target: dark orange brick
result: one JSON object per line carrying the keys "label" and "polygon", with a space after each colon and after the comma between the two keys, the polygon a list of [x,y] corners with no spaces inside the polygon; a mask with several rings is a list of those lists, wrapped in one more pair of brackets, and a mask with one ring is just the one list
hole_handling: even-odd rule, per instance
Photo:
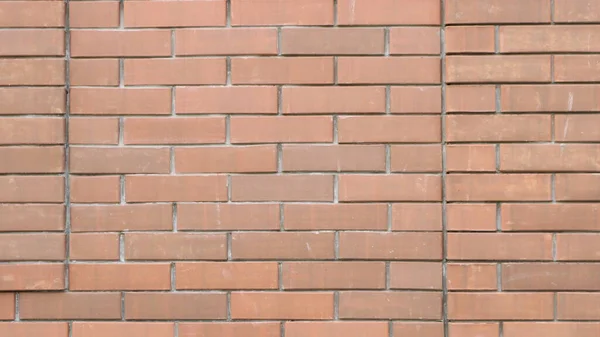
{"label": "dark orange brick", "polygon": [[200,290],[231,289],[235,290],[244,289],[278,289],[278,264],[275,262],[190,262],[188,263],[176,263],[175,269],[176,279],[176,289],[195,290]]}
{"label": "dark orange brick", "polygon": [[305,0],[301,3],[294,0],[264,0],[258,3],[241,0],[233,0],[231,3],[231,22],[233,26],[248,25],[332,25],[334,14],[334,4],[332,0]]}
{"label": "dark orange brick", "polygon": [[329,320],[333,319],[334,311],[334,294],[330,292],[233,292],[231,295],[231,318],[236,320],[238,319],[283,320]]}
{"label": "dark orange brick", "polygon": [[91,291],[112,290],[167,290],[171,288],[170,267],[169,263],[130,263],[122,264],[118,263],[104,264],[81,263],[81,264],[69,264],[69,289],[73,291],[80,291],[87,290]]}
{"label": "dark orange brick", "polygon": [[339,293],[339,317],[342,319],[382,319],[435,320],[441,318],[441,305],[442,297],[440,292],[398,291],[387,292],[361,291],[345,291]]}
{"label": "dark orange brick", "polygon": [[440,3],[435,0],[338,0],[338,24],[344,25],[435,25],[440,23]]}
{"label": "dark orange brick", "polygon": [[284,145],[282,149],[282,167],[284,171],[373,171],[385,171],[385,150],[384,146],[378,145],[303,145]]}
{"label": "dark orange brick", "polygon": [[226,19],[226,5],[224,1],[189,0],[191,1],[129,1],[124,4],[124,26],[128,28],[133,27],[173,27],[198,26],[224,26]]}

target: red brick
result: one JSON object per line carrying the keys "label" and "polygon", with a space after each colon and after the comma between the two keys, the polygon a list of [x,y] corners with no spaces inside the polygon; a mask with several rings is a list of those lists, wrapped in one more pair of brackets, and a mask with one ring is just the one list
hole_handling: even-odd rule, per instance
{"label": "red brick", "polygon": [[390,265],[390,289],[417,289],[442,290],[442,264],[438,262],[392,262]]}
{"label": "red brick", "polygon": [[21,232],[28,231],[63,231],[65,224],[65,217],[64,206],[60,205],[44,205],[40,204],[36,205],[10,204],[0,204],[0,231],[17,231]]}
{"label": "red brick", "polygon": [[64,3],[55,1],[37,1],[33,2],[23,1],[4,1],[0,3],[0,27],[64,27],[65,7]]}
{"label": "red brick", "polygon": [[192,0],[188,1],[129,1],[124,4],[124,26],[128,28],[131,27],[174,27],[197,26],[224,26],[226,19],[226,5],[224,0]]}
{"label": "red brick", "polygon": [[285,322],[285,333],[286,337],[329,337],[334,336],[357,337],[385,337],[389,336],[388,325],[386,322],[369,322],[365,321],[361,322],[301,322],[298,321],[294,322]]}
{"label": "red brick", "polygon": [[514,231],[561,231],[565,230],[572,231],[596,231],[600,229],[600,205],[596,204],[579,204],[571,203],[569,204],[503,204],[501,217],[503,230]]}
{"label": "red brick", "polygon": [[26,85],[43,85],[47,86],[52,85],[63,85],[65,82],[65,62],[63,59],[53,58],[9,58],[7,59],[0,59],[0,67],[3,71],[4,75],[0,80],[0,85],[6,86],[17,85],[23,86]]}
{"label": "red brick", "polygon": [[497,290],[497,265],[493,263],[460,264],[452,263],[447,265],[447,286],[449,290]]}
{"label": "red brick", "polygon": [[70,259],[75,260],[119,260],[120,253],[119,244],[119,234],[115,233],[70,233],[69,254]]}
{"label": "red brick", "polygon": [[441,200],[441,181],[440,176],[420,174],[404,175],[400,174],[396,175],[352,175],[346,174],[339,177],[339,199],[346,202],[367,201],[437,201]]}
{"label": "red brick", "polygon": [[118,203],[120,200],[120,177],[116,176],[70,176],[70,201],[73,203]]}
{"label": "red brick", "polygon": [[414,142],[431,143],[440,142],[441,133],[440,130],[441,121],[439,116],[346,116],[338,118],[338,137],[340,143],[383,143],[387,142],[400,143],[410,143]]}
{"label": "red brick", "polygon": [[403,322],[392,322],[392,327],[394,336],[407,336],[430,337],[440,337],[444,336],[444,325],[440,322],[411,322],[405,321]]}
{"label": "red brick", "polygon": [[119,26],[119,3],[116,1],[75,1],[69,3],[69,24],[71,28],[115,28]]}
{"label": "red brick", "polygon": [[554,78],[556,82],[595,82],[600,81],[600,56],[596,55],[556,55],[554,58]]}
{"label": "red brick", "polygon": [[19,313],[21,319],[42,319],[63,320],[67,319],[71,320],[92,319],[121,319],[121,296],[117,293],[67,293],[50,292],[46,293],[21,293],[19,299]]}
{"label": "red brick", "polygon": [[486,322],[478,323],[460,323],[450,323],[448,330],[449,337],[495,337],[499,336],[500,332],[499,323],[490,323]]}
{"label": "red brick", "polygon": [[3,161],[0,161],[0,173],[60,173],[64,171],[64,148],[59,146],[45,147],[22,146],[16,147],[0,147],[0,157]]}
{"label": "red brick", "polygon": [[65,259],[66,255],[65,248],[65,235],[61,234],[30,233],[26,234],[17,234],[3,233],[0,239],[0,260],[5,261],[23,261],[32,260],[37,261],[41,260],[54,261],[59,261]]}
{"label": "red brick", "polygon": [[0,54],[2,57],[23,56],[63,56],[65,52],[64,41],[65,32],[61,29],[27,29],[21,30],[0,30],[0,41],[4,41],[0,46]]}
{"label": "red brick", "polygon": [[5,320],[15,320],[15,294],[11,293],[0,293],[0,319]]}
{"label": "red brick", "polygon": [[212,29],[180,29],[176,30],[175,37],[176,43],[175,50],[175,54],[187,56],[192,55],[277,55],[277,32],[276,28],[264,28],[228,28],[224,29],[220,28]]}
{"label": "red brick", "polygon": [[381,84],[435,84],[440,83],[440,59],[437,57],[366,57],[339,57],[337,70],[339,83],[344,84],[370,84],[374,83]]}
{"label": "red brick", "polygon": [[152,230],[172,230],[172,206],[165,204],[156,204],[154,205],[121,205],[93,206],[73,206],[71,209],[71,225],[72,231],[77,232],[104,231],[129,231]]}
{"label": "red brick", "polygon": [[[600,96],[597,96],[598,87],[594,85],[564,85],[556,84],[551,86],[545,85],[514,85],[502,86],[501,91],[502,104],[502,112],[540,112],[544,111],[553,112],[578,111],[600,111]],[[557,136],[561,135],[557,132]]]}
{"label": "red brick", "polygon": [[332,0],[305,0],[301,3],[294,0],[264,0],[258,3],[241,0],[232,0],[231,5],[231,22],[233,26],[246,25],[333,25],[334,9],[334,4]]}
{"label": "red brick", "polygon": [[562,320],[597,320],[600,316],[600,303],[598,300],[598,294],[592,293],[557,293],[557,319]]}
{"label": "red brick", "polygon": [[218,319],[225,319],[227,315],[227,298],[225,293],[187,293],[183,292],[173,293],[151,293],[137,292],[135,293],[126,293],[124,303],[125,315],[125,319],[163,320]]}
{"label": "red brick", "polygon": [[504,171],[543,171],[547,172],[566,171],[600,171],[600,146],[589,144],[574,144],[570,145],[558,144],[504,144],[500,146],[500,169]]}
{"label": "red brick", "polygon": [[385,230],[387,227],[387,206],[384,204],[286,204],[284,207],[284,229],[289,230]]}
{"label": "red brick", "polygon": [[60,176],[0,176],[0,202],[7,202],[11,203],[28,202],[53,203],[61,203],[65,200],[64,185],[64,178]]}
{"label": "red brick", "polygon": [[563,261],[592,261],[597,260],[600,255],[600,236],[595,233],[578,234],[570,233],[560,233],[556,235],[556,260]]}
{"label": "red brick", "polygon": [[168,173],[170,169],[170,156],[168,148],[136,148],[114,147],[71,147],[70,152],[70,169],[72,173],[164,173]]}
{"label": "red brick", "polygon": [[190,262],[188,263],[176,263],[175,269],[176,277],[176,289],[181,290],[190,290],[241,289],[278,289],[278,264],[275,262]]}
{"label": "red brick", "polygon": [[551,186],[550,175],[538,174],[506,174],[502,175],[490,174],[468,175],[470,174],[451,174],[446,177],[447,199],[451,201],[511,201],[515,200],[524,201],[547,201],[551,200]]}
{"label": "red brick", "polygon": [[597,22],[600,18],[600,2],[597,0],[555,0],[554,19],[557,22]]}
{"label": "red brick", "polygon": [[441,96],[441,87],[425,86],[392,86],[390,90],[390,113],[441,113],[442,109]]}
{"label": "red brick", "polygon": [[239,319],[300,320],[329,320],[333,319],[334,311],[334,295],[330,292],[233,292],[231,295],[231,317],[235,320]]}
{"label": "red brick", "polygon": [[441,172],[442,168],[442,147],[439,145],[391,145],[391,172]]}
{"label": "red brick", "polygon": [[227,204],[216,203],[212,204],[206,203],[200,204],[178,204],[177,223],[178,229],[183,230],[200,230],[204,231],[209,230],[219,231],[224,230],[278,230],[280,226],[279,223],[279,206],[276,204],[250,204],[246,203],[242,204],[225,203]]}
{"label": "red brick", "polygon": [[510,260],[552,260],[553,251],[552,234],[530,233],[449,233],[447,236],[447,258],[451,260],[493,260],[497,261]]}
{"label": "red brick", "polygon": [[489,292],[485,293],[448,293],[448,318],[452,320],[550,320],[553,318],[553,303],[554,295],[551,293],[516,293]]}
{"label": "red brick", "polygon": [[[67,322],[0,322],[0,330],[8,336],[15,336],[22,337],[35,336],[58,337],[64,337],[68,336],[68,331],[69,327]],[[76,337],[83,337],[81,336],[73,336]]]}
{"label": "red brick", "polygon": [[385,171],[385,165],[386,163],[384,146],[377,145],[284,145],[282,149],[282,166],[284,171]]}
{"label": "red brick", "polygon": [[586,174],[556,174],[555,187],[556,200],[563,201],[591,201],[600,200],[600,175]]}
{"label": "red brick", "polygon": [[125,259],[130,260],[225,260],[227,257],[227,240],[225,234],[174,233],[126,233],[124,241]]}
{"label": "red brick", "polygon": [[70,176],[70,201],[73,203],[118,203],[120,200],[120,176]]}
{"label": "red brick", "polygon": [[277,88],[273,86],[235,86],[233,87],[177,87],[175,109],[178,114],[209,114],[216,113],[239,114],[277,114]]}
{"label": "red brick", "polygon": [[151,56],[171,56],[171,32],[167,30],[71,30],[71,57],[108,57],[112,56],[116,57]]}
{"label": "red brick", "polygon": [[500,27],[499,32],[499,51],[503,53],[518,53],[541,52],[547,53],[558,52],[596,52],[600,51],[600,38],[596,33],[596,26],[582,25],[559,25],[555,26],[510,26]]}
{"label": "red brick", "polygon": [[327,262],[285,262],[282,266],[282,283],[284,289],[381,289],[385,288],[386,280],[385,262],[337,262],[329,261]]}
{"label": "red brick", "polygon": [[124,131],[124,138],[123,140],[126,145],[153,144],[166,144],[213,143],[225,143],[225,117],[190,117],[168,118],[132,118],[125,118],[123,127]]}
{"label": "red brick", "polygon": [[385,113],[385,106],[386,96],[384,87],[361,87],[357,86],[345,87],[284,87],[282,90],[282,109],[284,114],[302,114],[363,113]]}
{"label": "red brick", "polygon": [[531,336],[537,336],[558,337],[563,336],[576,335],[579,337],[590,337],[597,336],[600,332],[600,324],[596,323],[576,322],[540,322],[536,323],[514,322],[504,324],[504,336],[509,337],[514,337],[526,335]]}
{"label": "red brick", "polygon": [[387,260],[439,260],[442,256],[442,238],[440,233],[415,233],[411,232],[401,233],[397,233],[383,232],[379,233],[369,232],[341,232],[339,235],[339,258],[344,259],[364,259]]}
{"label": "red brick", "polygon": [[178,325],[178,331],[180,336],[191,337],[233,337],[237,336],[252,337],[280,337],[281,329],[281,324],[278,322],[189,322],[191,323],[181,322]]}
{"label": "red brick", "polygon": [[[74,86],[115,86],[119,84],[119,61],[116,59],[73,59],[69,61],[70,73],[70,84]],[[102,3],[102,1],[93,1],[98,3]],[[76,4],[80,2],[79,1],[74,3]]]}
{"label": "red brick", "polygon": [[88,117],[69,117],[69,144],[85,144],[108,145],[114,145],[118,144],[119,134],[119,122],[118,118]]}
{"label": "red brick", "polygon": [[[440,54],[440,29],[436,27],[395,27],[389,29],[389,51],[391,55],[400,54],[422,54],[435,55]],[[424,3],[422,0],[420,3]]]}
{"label": "red brick", "polygon": [[493,26],[451,26],[445,28],[445,33],[446,53],[450,54],[455,53],[494,53],[495,49],[495,34]]}
{"label": "red brick", "polygon": [[470,144],[466,145],[446,145],[446,169],[450,172],[492,172],[496,170],[496,146],[492,144]]}
{"label": "red brick", "polygon": [[227,200],[227,180],[225,175],[197,176],[188,175],[184,176],[154,175],[156,176],[128,176],[125,180],[125,193],[127,202],[166,202],[179,201],[183,202],[187,201],[191,202],[196,201],[223,201]]}
{"label": "red brick", "polygon": [[280,50],[283,55],[333,55],[384,54],[384,30],[380,28],[283,28],[281,32],[281,41]]}
{"label": "red brick", "polygon": [[446,110],[448,113],[459,112],[494,112],[496,109],[496,95],[494,86],[488,85],[451,85],[446,88]]}
{"label": "red brick", "polygon": [[395,231],[442,231],[442,208],[440,203],[396,203],[392,205],[392,210],[391,229]]}
{"label": "red brick", "polygon": [[[0,89],[0,115],[7,114],[15,115],[20,114],[34,115],[35,114],[55,114],[60,115],[65,113],[65,90],[62,88],[46,87],[6,87]],[[0,2],[1,5],[6,2]]]}
{"label": "red brick", "polygon": [[0,280],[0,291],[13,291],[17,290],[24,291],[65,290],[65,266],[60,263],[36,263],[34,264],[6,264],[0,265],[0,274],[4,276]]}
{"label": "red brick", "polygon": [[273,57],[249,57],[245,58],[231,58],[231,80],[233,84],[332,84],[334,79],[334,66],[333,57],[301,57],[295,58]]}
{"label": "red brick", "polygon": [[433,0],[338,0],[338,23],[341,25],[436,25],[440,23],[440,5],[439,1]]}
{"label": "red brick", "polygon": [[[277,172],[277,150],[275,145],[252,145],[250,146],[239,146],[235,147],[229,146],[207,147],[187,147],[175,148],[175,171],[179,173],[221,173],[268,172]],[[211,158],[210,162],[207,158]]]}
{"label": "red brick", "polygon": [[575,115],[556,115],[555,120],[555,135],[556,141],[569,142],[595,142],[600,141],[600,129],[596,127],[598,122],[600,121],[600,116],[596,114],[579,114]]}
{"label": "red brick", "polygon": [[537,23],[550,22],[551,18],[551,4],[550,0],[529,0],[525,3],[519,0],[447,0],[445,6],[445,16],[447,24],[457,24],[466,23],[470,24],[477,23]]}
{"label": "red brick", "polygon": [[550,56],[544,55],[495,55],[493,56],[448,56],[446,59],[446,82],[451,83],[488,82],[550,82],[551,78],[551,60]]}
{"label": "red brick", "polygon": [[433,320],[440,319],[442,315],[441,308],[442,297],[440,292],[417,292],[419,291],[400,292],[346,291],[339,294],[339,317],[342,319],[386,319]]}
{"label": "red brick", "polygon": [[73,88],[71,91],[71,114],[77,114],[125,115],[156,114],[170,114],[171,110],[171,91],[167,88],[146,88],[142,89],[134,88]]}
{"label": "red brick", "polygon": [[174,333],[174,324],[165,322],[164,323],[154,322],[74,322],[72,326],[72,337],[102,337],[106,336],[119,337],[171,337]]}
{"label": "red brick", "polygon": [[560,263],[511,263],[502,265],[502,288],[506,290],[566,290],[570,291],[583,290],[591,290],[596,291],[600,289],[600,285],[596,281],[600,275],[600,264]]}
{"label": "red brick", "polygon": [[333,201],[334,195],[334,183],[333,176],[329,175],[240,175],[231,177],[231,201],[238,201]]}
{"label": "red brick", "polygon": [[496,204],[457,204],[453,203],[447,205],[447,229],[450,231],[496,231]]}
{"label": "red brick", "polygon": [[63,118],[43,117],[28,118],[8,117],[0,117],[0,141],[0,145],[25,144],[64,144],[64,132],[65,124]]}
{"label": "red brick", "polygon": [[127,290],[167,290],[171,288],[170,267],[169,263],[156,263],[98,264],[87,263],[83,264],[69,264],[69,289],[73,291],[92,290],[90,291]]}
{"label": "red brick", "polygon": [[495,114],[493,115],[450,115],[446,117],[446,121],[447,141],[454,142],[487,142],[540,141],[551,141],[551,115],[506,115]]}
{"label": "red brick", "polygon": [[[124,79],[125,85],[195,85],[218,84],[225,84],[226,80],[226,60],[223,58],[180,58],[172,59],[126,59],[124,62]],[[127,1],[128,4],[133,2],[146,3],[152,3],[147,1]]]}
{"label": "red brick", "polygon": [[280,232],[269,233],[251,232],[243,232],[239,233],[232,233],[231,242],[231,258],[238,260],[279,260],[308,259],[332,259],[334,256],[334,234],[330,232],[312,232],[308,233]]}
{"label": "red brick", "polygon": [[333,120],[331,116],[271,116],[267,117],[249,116],[237,116],[231,118],[230,125],[231,142],[235,144],[244,143],[289,143],[322,142],[333,142]]}

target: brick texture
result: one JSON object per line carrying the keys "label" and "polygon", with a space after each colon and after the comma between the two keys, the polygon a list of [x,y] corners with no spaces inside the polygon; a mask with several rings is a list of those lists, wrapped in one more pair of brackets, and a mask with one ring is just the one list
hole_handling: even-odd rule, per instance
{"label": "brick texture", "polygon": [[441,337],[600,336],[600,0],[91,0],[40,1],[0,0],[0,336],[18,337]]}

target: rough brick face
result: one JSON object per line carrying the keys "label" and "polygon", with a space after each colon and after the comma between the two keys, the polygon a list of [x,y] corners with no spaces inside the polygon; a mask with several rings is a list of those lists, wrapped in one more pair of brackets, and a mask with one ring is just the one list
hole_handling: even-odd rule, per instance
{"label": "rough brick face", "polygon": [[569,336],[598,337],[600,328],[600,0],[91,0],[40,1],[0,0],[0,335],[11,337],[473,337]]}

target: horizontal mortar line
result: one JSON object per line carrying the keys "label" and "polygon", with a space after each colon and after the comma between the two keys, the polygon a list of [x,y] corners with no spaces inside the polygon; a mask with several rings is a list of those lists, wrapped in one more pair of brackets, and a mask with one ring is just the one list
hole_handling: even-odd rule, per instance
{"label": "horizontal mortar line", "polygon": [[[72,32],[83,31],[146,31],[169,30],[173,29],[178,30],[210,30],[214,29],[231,30],[258,28],[281,28],[286,29],[321,28],[338,29],[349,28],[347,29],[358,28],[391,28],[396,27],[419,28],[425,28],[429,27],[434,28],[440,28],[440,24],[345,24],[334,26],[333,24],[315,25],[308,25],[269,24],[265,25],[232,25],[231,27],[224,25],[205,25],[165,26],[154,26],[138,27],[134,26],[116,27],[73,27],[69,30]],[[55,27],[46,27],[50,29]],[[18,28],[22,27],[14,27]]]}

